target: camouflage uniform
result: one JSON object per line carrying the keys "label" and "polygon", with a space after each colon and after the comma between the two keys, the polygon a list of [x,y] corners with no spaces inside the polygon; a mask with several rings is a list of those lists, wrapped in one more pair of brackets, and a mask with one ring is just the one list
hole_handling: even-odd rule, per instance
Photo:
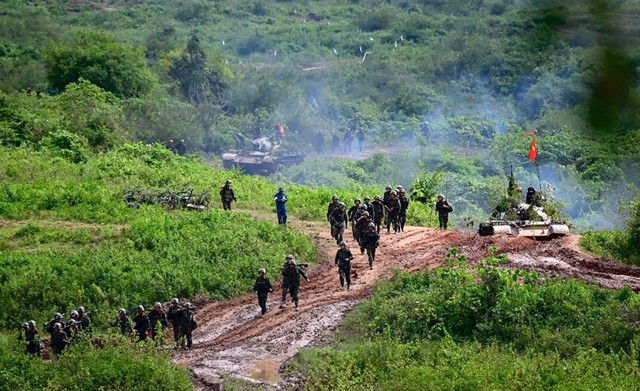
{"label": "camouflage uniform", "polygon": [[347,225],[347,215],[344,208],[337,208],[333,210],[330,219],[332,223],[332,237],[336,239],[336,244],[339,244],[343,239],[345,229]]}
{"label": "camouflage uniform", "polygon": [[338,267],[340,283],[341,288],[345,288],[344,287],[345,278],[347,285],[347,289],[350,289],[351,279],[351,261],[354,257],[349,249],[347,249],[345,245],[343,250],[342,245],[337,251],[335,258],[335,263]]}
{"label": "camouflage uniform", "polygon": [[61,354],[68,344],[69,343],[67,335],[61,328],[56,330],[55,330],[51,337],[50,341],[53,354],[57,356]]}
{"label": "camouflage uniform", "polygon": [[288,289],[296,309],[297,309],[299,300],[298,296],[300,283],[300,277],[304,278],[307,281],[309,281],[306,275],[302,269],[293,262],[288,264],[286,268],[282,272],[283,276],[283,280],[286,281],[286,285]]}
{"label": "camouflage uniform", "polygon": [[192,334],[193,330],[197,327],[197,323],[195,322],[194,315],[192,311],[193,307],[189,305],[181,309],[179,313],[180,319],[180,335],[179,340],[182,340],[183,347],[185,342],[187,348],[192,348]]}
{"label": "camouflage uniform", "polygon": [[384,206],[381,200],[377,199],[372,203],[373,217],[373,221],[376,227],[376,231],[379,232],[384,214],[384,210],[385,210]]}
{"label": "camouflage uniform", "polygon": [[180,335],[180,325],[181,319],[179,315],[180,307],[178,303],[172,303],[169,309],[167,318],[171,322],[173,330],[174,341],[178,342]]}
{"label": "camouflage uniform", "polygon": [[386,224],[387,232],[388,234],[390,231],[390,226],[393,224],[394,232],[398,232],[398,219],[399,213],[401,206],[400,201],[396,198],[392,196],[386,203],[387,215],[387,220]]}
{"label": "camouflage uniform", "polygon": [[362,245],[366,250],[368,258],[370,270],[373,268],[373,263],[375,259],[375,251],[379,244],[379,240],[380,236],[376,231],[374,226],[373,226],[364,233],[362,240]]}
{"label": "camouflage uniform", "polygon": [[407,212],[409,205],[410,202],[408,198],[405,194],[406,193],[402,192],[399,197],[399,201],[401,206],[399,211],[398,218],[399,231],[404,232],[404,228],[406,221]]}
{"label": "camouflage uniform", "polygon": [[221,187],[219,194],[220,194],[223,206],[223,210],[231,210],[231,205],[232,201],[236,201],[237,203],[236,197],[235,197],[233,188],[231,188],[230,184],[225,184],[225,186]]}
{"label": "camouflage uniform", "polygon": [[134,324],[133,328],[138,336],[138,341],[142,341],[146,340],[147,336],[149,333],[150,324],[148,316],[142,312],[139,311],[136,315],[133,320]]}
{"label": "camouflage uniform", "polygon": [[268,293],[273,292],[273,289],[269,279],[262,275],[257,278],[253,288],[253,291],[257,292],[259,306],[260,306],[262,315],[266,314],[267,310],[267,304]]}
{"label": "camouflage uniform", "polygon": [[448,217],[449,213],[453,211],[452,207],[445,201],[443,197],[439,196],[435,208],[438,214],[439,220],[439,228],[445,230],[447,229],[448,221]]}
{"label": "camouflage uniform", "polygon": [[166,314],[163,309],[154,308],[149,312],[148,316],[150,325],[149,332],[150,330],[150,338],[155,339],[157,333],[156,328],[159,321],[163,331],[168,325]]}

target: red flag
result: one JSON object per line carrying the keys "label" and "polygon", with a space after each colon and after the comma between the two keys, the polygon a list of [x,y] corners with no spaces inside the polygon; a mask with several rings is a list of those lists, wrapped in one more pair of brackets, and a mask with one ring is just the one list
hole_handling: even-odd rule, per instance
{"label": "red flag", "polygon": [[280,135],[283,139],[287,137],[286,136],[284,128],[280,121],[279,123],[278,121],[278,128]]}
{"label": "red flag", "polygon": [[535,161],[537,156],[537,148],[536,141],[535,137],[533,137],[531,143],[529,153],[529,158],[531,161]]}
{"label": "red flag", "polygon": [[526,131],[524,135],[525,137],[528,136],[535,136],[536,132],[534,128],[533,130],[531,130],[527,132]]}

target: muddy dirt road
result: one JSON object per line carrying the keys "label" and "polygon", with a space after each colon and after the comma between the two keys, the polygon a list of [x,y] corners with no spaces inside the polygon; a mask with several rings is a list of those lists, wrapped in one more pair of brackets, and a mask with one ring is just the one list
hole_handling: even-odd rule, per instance
{"label": "muddy dirt road", "polygon": [[349,232],[346,238],[356,258],[352,263],[357,276],[352,282],[351,291],[340,290],[337,268],[332,264],[337,247],[330,237],[326,224],[292,221],[295,226],[307,233],[318,247],[318,265],[307,273],[311,282],[301,282],[299,311],[294,311],[292,304],[279,310],[280,290],[278,271],[270,271],[269,276],[275,287],[268,300],[269,311],[264,318],[260,316],[255,294],[229,300],[200,303],[197,313],[199,327],[194,333],[194,349],[176,351],[173,360],[176,364],[188,367],[200,389],[217,389],[222,378],[233,377],[263,384],[266,389],[278,389],[283,383],[278,369],[301,349],[326,344],[346,314],[360,301],[370,296],[375,282],[388,276],[394,268],[414,271],[441,266],[449,248],[456,247],[467,256],[470,264],[475,264],[488,255],[487,248],[495,245],[499,252],[507,255],[509,262],[503,267],[533,270],[552,276],[566,276],[578,278],[611,288],[629,286],[636,291],[640,291],[640,269],[622,265],[614,261],[594,258],[581,252],[577,246],[578,236],[542,241],[527,238],[499,237],[482,237],[449,231],[445,232],[427,228],[409,227],[402,233],[389,235],[382,233],[381,240],[373,270],[369,270],[366,254],[361,256]]}

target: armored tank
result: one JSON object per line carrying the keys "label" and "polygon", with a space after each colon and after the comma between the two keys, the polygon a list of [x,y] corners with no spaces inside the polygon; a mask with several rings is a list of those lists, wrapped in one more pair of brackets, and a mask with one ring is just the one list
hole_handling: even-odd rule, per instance
{"label": "armored tank", "polygon": [[238,132],[237,136],[240,140],[251,146],[251,150],[242,149],[226,151],[222,156],[223,165],[225,169],[230,169],[234,167],[240,168],[247,173],[268,176],[283,166],[298,164],[304,160],[304,155],[296,153],[289,153],[285,151],[281,144],[273,143],[266,137],[250,139]]}
{"label": "armored tank", "polygon": [[569,226],[563,221],[555,219],[544,211],[545,199],[530,186],[526,196],[525,202],[520,202],[520,190],[516,182],[512,172],[509,181],[508,194],[497,207],[493,214],[491,219],[480,223],[478,233],[482,236],[487,236],[501,234],[520,236],[539,237],[554,237],[566,235],[570,233]]}

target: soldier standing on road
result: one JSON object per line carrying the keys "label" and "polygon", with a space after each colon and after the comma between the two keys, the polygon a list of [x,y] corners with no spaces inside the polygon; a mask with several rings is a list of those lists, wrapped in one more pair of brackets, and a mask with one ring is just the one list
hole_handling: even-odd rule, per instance
{"label": "soldier standing on road", "polygon": [[52,351],[55,356],[59,356],[67,346],[69,342],[66,334],[63,330],[62,323],[57,322],[52,325],[53,333],[50,342],[51,343]]}
{"label": "soldier standing on road", "polygon": [[336,240],[336,244],[339,244],[343,239],[345,229],[347,226],[347,216],[344,203],[340,202],[337,208],[333,210],[330,218],[332,229],[332,237]]}
{"label": "soldier standing on road", "polygon": [[345,290],[344,284],[346,278],[347,287],[345,288],[350,291],[351,277],[351,262],[354,258],[345,241],[341,241],[335,257],[335,263],[338,267],[339,277],[341,289]]}
{"label": "soldier standing on road", "polygon": [[259,276],[256,281],[253,287],[253,291],[257,292],[258,299],[258,303],[261,309],[261,315],[264,316],[268,311],[266,303],[267,303],[268,293],[273,292],[272,286],[268,278],[265,277],[266,272],[267,271],[263,268],[259,270]]}
{"label": "soldier standing on road", "polygon": [[439,218],[439,229],[447,230],[448,220],[448,216],[453,210],[452,208],[444,198],[444,194],[438,194],[438,200],[436,203],[435,208]]}
{"label": "soldier standing on road", "polygon": [[361,216],[362,210],[363,212],[360,198],[355,198],[354,203],[349,209],[347,213],[348,220],[351,222],[352,230],[352,234],[355,239],[356,237],[356,229],[355,224],[357,221]]}
{"label": "soldier standing on road", "polygon": [[401,206],[399,211],[398,218],[398,226],[399,232],[404,232],[404,228],[406,221],[408,207],[410,202],[408,197],[407,197],[403,188],[399,189],[399,196],[398,198]]}
{"label": "soldier standing on road", "polygon": [[385,210],[385,206],[383,204],[379,195],[375,195],[374,198],[374,202],[372,203],[373,215],[373,221],[376,226],[376,230],[379,234],[381,225]]}
{"label": "soldier standing on road", "polygon": [[134,322],[134,329],[138,337],[138,341],[145,341],[149,333],[150,324],[148,316],[144,312],[144,307],[140,304],[136,309],[137,313],[133,320]]}
{"label": "soldier standing on road", "polygon": [[112,323],[112,327],[119,327],[121,334],[125,336],[130,336],[132,331],[131,323],[124,308],[120,308],[118,311],[118,317],[114,323]]}
{"label": "soldier standing on road", "polygon": [[[291,259],[287,266],[283,271],[283,280],[285,280],[292,300],[293,301],[295,310],[298,311],[298,307],[299,299],[298,295],[299,293],[300,279],[301,277],[305,279],[305,281],[309,282],[309,279],[301,268],[301,267],[296,265],[295,260]],[[281,304],[281,309],[283,306]]]}
{"label": "soldier standing on road", "polygon": [[288,199],[286,194],[283,192],[285,191],[284,187],[279,187],[278,191],[279,192],[275,194],[274,199],[276,206],[278,222],[281,226],[287,223],[287,212],[286,203]]}
{"label": "soldier standing on road", "polygon": [[373,268],[373,264],[375,259],[375,251],[379,244],[380,235],[376,231],[374,223],[369,223],[367,229],[362,238],[362,245],[365,249],[367,253],[370,270],[374,269]]}
{"label": "soldier standing on road", "polygon": [[365,253],[364,252],[364,248],[362,240],[363,236],[367,230],[368,225],[371,223],[370,215],[368,211],[364,211],[361,216],[355,224],[356,228],[355,230],[356,234],[356,239],[360,247],[361,254]]}
{"label": "soldier standing on road", "polygon": [[151,339],[155,339],[157,331],[156,328],[159,322],[163,331],[167,326],[168,328],[168,323],[165,311],[162,309],[162,305],[160,302],[156,302],[153,309],[149,312],[148,316],[150,325],[150,335]]}
{"label": "soldier standing on road", "polygon": [[178,341],[180,337],[180,324],[181,320],[179,315],[180,307],[178,298],[172,298],[167,317],[170,322],[171,322],[173,330],[174,341],[178,344]]}
{"label": "soldier standing on road", "polygon": [[238,202],[234,194],[234,191],[232,187],[232,180],[227,180],[224,186],[220,188],[219,194],[220,194],[223,206],[223,210],[231,210],[231,205],[232,201]]}
{"label": "soldier standing on road", "polygon": [[183,348],[186,341],[186,347],[190,349],[192,346],[192,332],[197,328],[197,324],[195,320],[195,316],[193,312],[196,308],[191,303],[187,302],[179,312],[180,320],[180,334],[179,340]]}
{"label": "soldier standing on road", "polygon": [[285,305],[286,307],[286,299],[288,290],[288,286],[287,281],[285,277],[285,272],[288,267],[289,263],[291,263],[294,259],[293,255],[292,254],[288,254],[285,258],[285,262],[281,270],[282,279],[281,286],[282,291],[281,296],[281,303],[280,308],[284,308]]}
{"label": "soldier standing on road", "polygon": [[386,203],[387,217],[388,215],[386,226],[388,235],[390,232],[390,226],[393,225],[394,233],[398,233],[398,217],[401,206],[400,202],[397,198],[397,194],[395,190],[390,192],[390,197]]}
{"label": "soldier standing on road", "polygon": [[331,215],[333,211],[333,210],[337,208],[339,204],[339,200],[337,195],[333,195],[332,198],[332,202],[328,205],[327,214],[327,221],[329,221],[331,226],[330,226],[332,229]]}

